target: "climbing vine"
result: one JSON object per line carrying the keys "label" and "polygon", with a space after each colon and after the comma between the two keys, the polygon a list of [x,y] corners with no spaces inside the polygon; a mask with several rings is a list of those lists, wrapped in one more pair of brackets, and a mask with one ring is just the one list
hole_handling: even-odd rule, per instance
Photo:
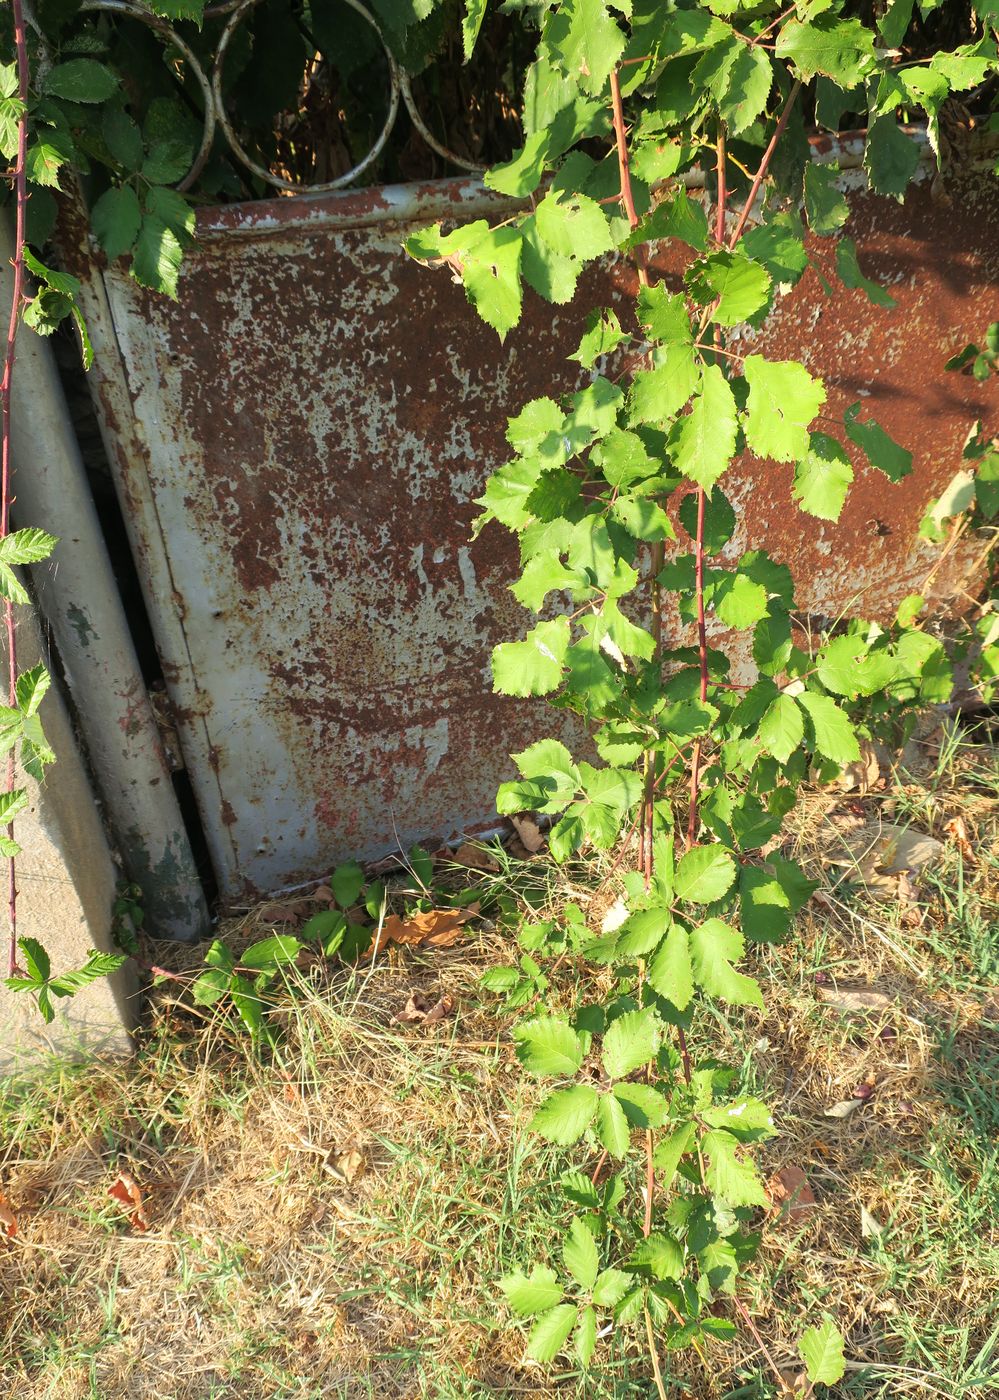
{"label": "climbing vine", "polygon": [[[859,264],[836,166],[810,161],[802,108],[833,129],[846,109],[865,117],[864,165],[873,191],[901,199],[922,158],[905,120],[921,113],[935,155],[951,96],[988,83],[997,70],[996,7],[982,0],[975,42],[914,61],[902,44],[911,21],[928,22],[937,6],[904,0],[857,11],[833,0],[710,0],[704,4],[562,0],[536,7],[538,54],[528,74],[524,148],[485,177],[488,186],[529,206],[506,221],[419,231],[406,244],[413,257],[458,275],[479,315],[503,338],[520,320],[525,285],[554,304],[575,299],[586,264],[608,256],[631,260],[631,310],[591,306],[584,335],[569,357],[584,373],[577,392],[532,400],[507,422],[511,459],[487,480],[477,529],[496,523],[517,536],[521,568],[511,592],[539,621],[492,652],[493,687],[505,696],[545,697],[584,720],[595,751],[576,758],[560,739],[544,739],[513,756],[520,776],[499,788],[498,811],[542,813],[555,861],[627,843],[621,919],[604,931],[525,929],[529,965],[489,974],[489,985],[523,1002],[538,984],[545,954],[576,963],[580,1001],[565,1014],[530,1014],[513,1028],[519,1059],[548,1088],[531,1122],[535,1133],[580,1155],[561,1182],[574,1215],[556,1264],[532,1259],[502,1283],[513,1314],[530,1320],[528,1354],[546,1364],[570,1347],[585,1368],[608,1324],[644,1331],[659,1393],[665,1395],[660,1352],[731,1334],[724,1297],[752,1330],[737,1284],[759,1245],[754,1216],[767,1202],[753,1147],[775,1133],[770,1108],[739,1090],[737,1070],[716,1060],[707,1006],[764,1007],[763,988],[739,966],[750,942],[779,942],[815,886],[774,842],[806,778],[834,776],[881,720],[951,696],[952,670],[942,642],[917,622],[924,599],[906,599],[892,628],[854,617],[816,637],[797,612],[792,571],[762,550],[732,551],[739,518],[724,486],[736,457],[783,464],[787,483],[770,508],[837,520],[859,461],[894,484],[913,471],[912,455],[857,403],[831,418],[824,384],[802,361],[769,359],[737,327],[763,328],[780,292],[811,272],[815,296],[834,295],[826,268],[881,310],[894,302]],[[842,1340],[828,1317],[801,1339],[810,1384],[835,1383],[843,1373]],[[660,274],[659,249],[683,245],[683,281]],[[987,373],[995,335],[969,349],[959,359]]]}

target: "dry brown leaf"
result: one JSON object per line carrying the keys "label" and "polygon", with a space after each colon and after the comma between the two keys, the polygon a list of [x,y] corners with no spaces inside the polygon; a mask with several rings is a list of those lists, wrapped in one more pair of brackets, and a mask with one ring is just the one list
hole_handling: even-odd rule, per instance
{"label": "dry brown leaf", "polygon": [[824,1110],[824,1117],[834,1119],[847,1119],[868,1100],[861,1098],[854,1098],[837,1102]]}
{"label": "dry brown leaf", "polygon": [[816,992],[819,1000],[839,1010],[851,1012],[862,1012],[885,1009],[892,1005],[891,999],[886,994],[871,987],[861,986],[850,988],[818,986]]}
{"label": "dry brown leaf", "polygon": [[455,1002],[451,996],[443,995],[433,1002],[418,990],[414,990],[410,995],[404,1008],[392,1017],[392,1023],[409,1024],[433,1025],[443,1020],[453,1012]]}
{"label": "dry brown leaf", "polygon": [[10,1206],[5,1194],[0,1190],[0,1227],[8,1239],[13,1238],[18,1232],[18,1223],[17,1218]]}
{"label": "dry brown leaf", "polygon": [[793,1368],[781,1369],[779,1373],[785,1395],[789,1400],[805,1400],[812,1389],[808,1380],[807,1373]]}
{"label": "dry brown leaf", "polygon": [[462,843],[450,858],[453,862],[466,868],[491,873],[498,873],[501,867],[492,856],[482,848],[468,843]]}
{"label": "dry brown leaf", "polygon": [[767,1184],[766,1189],[774,1210],[778,1212],[786,1212],[791,1219],[807,1214],[817,1207],[817,1201],[805,1173],[800,1167],[792,1165],[782,1168],[772,1175]]}
{"label": "dry brown leaf", "polygon": [[149,1221],[145,1210],[142,1192],[133,1176],[127,1172],[120,1171],[115,1181],[108,1190],[108,1194],[129,1211],[129,1219],[132,1227],[141,1231],[148,1229]]}
{"label": "dry brown leaf", "polygon": [[390,915],[386,917],[376,940],[365,956],[372,956],[391,942],[408,945],[450,947],[463,937],[462,926],[478,913],[478,903],[461,908],[437,909],[417,912],[405,917]]}
{"label": "dry brown leaf", "polygon": [[324,1162],[324,1169],[335,1178],[349,1185],[362,1174],[365,1163],[364,1153],[360,1148],[354,1146],[340,1152],[331,1151]]}
{"label": "dry brown leaf", "polygon": [[298,923],[302,917],[303,913],[301,904],[288,904],[272,903],[263,906],[259,911],[259,918],[261,922],[270,924],[287,923]]}
{"label": "dry brown leaf", "polygon": [[867,1209],[861,1204],[861,1233],[863,1238],[874,1238],[878,1236],[882,1233],[884,1228]]}
{"label": "dry brown leaf", "polygon": [[963,857],[971,862],[975,862],[975,852],[963,816],[957,815],[945,824],[944,831],[958,847]]}
{"label": "dry brown leaf", "polygon": [[860,740],[860,759],[844,765],[839,776],[833,785],[846,792],[856,792],[862,796],[878,783],[881,777],[881,766],[876,746],[870,740]]}
{"label": "dry brown leaf", "polygon": [[545,844],[545,838],[538,824],[530,816],[514,816],[510,818],[521,842],[528,854],[536,854]]}
{"label": "dry brown leaf", "polygon": [[320,885],[317,889],[313,891],[310,897],[313,901],[317,901],[328,905],[335,903],[335,897],[331,888],[327,885]]}

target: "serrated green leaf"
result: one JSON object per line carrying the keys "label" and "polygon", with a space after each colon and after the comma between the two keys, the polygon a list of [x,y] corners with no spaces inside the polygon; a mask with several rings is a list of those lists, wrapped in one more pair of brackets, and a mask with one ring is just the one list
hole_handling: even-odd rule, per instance
{"label": "serrated green leaf", "polygon": [[[720,489],[715,489],[705,498],[703,541],[705,553],[711,555],[719,554],[735,532],[736,516],[729,500]],[[694,491],[684,496],[678,508],[680,522],[692,539],[697,539],[698,495]]]}
{"label": "serrated green leaf", "polygon": [[493,649],[492,658],[494,690],[500,693],[521,696],[548,694],[561,684],[565,659],[570,637],[568,620],[564,617],[540,623],[530,631],[524,641],[517,643],[503,643]]}
{"label": "serrated green leaf", "polygon": [[602,1047],[602,1063],[606,1074],[612,1079],[622,1078],[647,1063],[655,1056],[659,1043],[659,1027],[655,1017],[649,1010],[625,1012],[614,1021],[604,1036]]}
{"label": "serrated green leaf", "polygon": [[19,566],[41,561],[50,555],[58,542],[57,538],[38,528],[30,527],[12,532],[0,541],[0,561],[8,565]]}
{"label": "serrated green leaf", "polygon": [[576,1073],[582,1063],[584,1053],[581,1038],[563,1017],[540,1016],[516,1025],[513,1033],[518,1058],[530,1073],[541,1076],[567,1077]]}
{"label": "serrated green leaf", "polygon": [[51,684],[51,676],[42,663],[17,676],[15,690],[18,708],[26,719],[36,715],[41,703]]}
{"label": "serrated green leaf", "polygon": [[878,194],[893,196],[901,201],[920,162],[920,150],[916,143],[902,130],[893,112],[879,118],[869,126],[864,153],[864,166],[867,171],[871,187]]}
{"label": "serrated green leaf", "polygon": [[195,1005],[204,1006],[214,1005],[229,991],[231,979],[231,974],[220,968],[210,968],[196,979],[192,985],[191,992]]}
{"label": "serrated green leaf", "polygon": [[693,995],[693,977],[687,931],[679,925],[674,925],[662,946],[648,966],[647,975],[649,983],[658,994],[682,1011],[688,1006]]}
{"label": "serrated green leaf", "polygon": [[[28,937],[20,937],[18,941],[18,946],[25,961],[31,980],[37,984],[45,983],[49,979],[51,971],[50,959],[47,951],[38,940]],[[9,821],[10,815],[6,814],[5,819]]]}
{"label": "serrated green leaf", "polygon": [[134,245],[131,272],[137,282],[176,300],[179,271],[183,256],[183,248],[176,234],[162,220],[147,214],[142,220],[138,236]]}
{"label": "serrated green leaf", "polygon": [[797,702],[807,714],[811,722],[816,750],[834,763],[841,765],[860,760],[859,742],[850,719],[832,698],[806,691],[797,697]]}
{"label": "serrated green leaf", "polygon": [[542,200],[535,213],[536,225],[541,238],[558,254],[583,261],[591,260],[612,249],[614,242],[607,218],[599,204],[585,195],[577,194],[567,196],[562,192],[552,191]]}
{"label": "serrated green leaf", "polygon": [[871,466],[877,468],[893,482],[898,482],[912,471],[912,454],[895,442],[885,430],[873,419],[863,422],[858,419],[862,406],[859,400],[844,412],[844,425],[849,439],[862,450]]}
{"label": "serrated green leaf", "polygon": [[706,489],[712,487],[729,465],[734,454],[737,434],[737,415],[735,401],[730,385],[717,365],[706,365],[703,371],[701,391],[693,400],[690,412],[677,424],[674,464],[684,475]]}
{"label": "serrated green leaf", "polygon": [[574,1348],[578,1360],[582,1368],[587,1368],[591,1361],[595,1350],[597,1334],[597,1322],[595,1310],[592,1306],[586,1306],[579,1311],[578,1319],[573,1341]]}
{"label": "serrated green leaf", "polygon": [[535,1265],[529,1277],[520,1270],[499,1280],[499,1285],[505,1296],[512,1311],[518,1316],[527,1317],[546,1311],[560,1302],[564,1291],[552,1269]]}
{"label": "serrated green leaf", "polygon": [[289,935],[276,935],[256,942],[243,951],[239,956],[239,966],[253,970],[268,971],[294,962],[303,946],[297,939]]}
{"label": "serrated green leaf", "polygon": [[754,1005],[762,1008],[764,1003],[757,982],[733,969],[732,963],[744,954],[744,936],[719,919],[710,919],[690,932],[690,949],[695,981],[708,993],[733,1005]]}
{"label": "serrated green leaf", "polygon": [[810,445],[808,427],[825,400],[825,389],[821,380],[813,378],[803,366],[793,361],[768,361],[756,354],[746,357],[744,369],[749,389],[748,411],[745,426],[748,445],[760,456],[786,462],[797,462],[806,456]]}
{"label": "serrated green leaf", "polygon": [[113,260],[131,250],[139,233],[142,222],[142,214],[135,191],[129,185],[118,188],[110,188],[98,199],[91,213],[91,223],[95,236],[109,259]]}
{"label": "serrated green leaf", "polygon": [[843,1338],[832,1319],[827,1317],[820,1327],[809,1328],[802,1336],[799,1345],[799,1350],[806,1367],[808,1377],[812,1384],[836,1385],[845,1375],[844,1344]]}
{"label": "serrated green leaf", "polygon": [[824,237],[834,233],[845,224],[849,217],[849,206],[844,194],[836,187],[836,181],[840,174],[839,167],[833,164],[822,165],[810,160],[804,170],[804,197],[806,214],[809,226],[813,233]]}
{"label": "serrated green leaf", "polygon": [[620,1160],[627,1154],[630,1144],[630,1127],[622,1106],[614,1096],[605,1094],[601,1096],[598,1107],[595,1128],[597,1139],[612,1157]]}
{"label": "serrated green leaf", "polygon": [[531,1120],[530,1129],[548,1140],[561,1145],[569,1145],[576,1142],[591,1122],[597,1110],[599,1097],[596,1090],[589,1085],[576,1085],[570,1088],[555,1091],[543,1102]]}
{"label": "serrated green leaf", "polygon": [[821,431],[809,434],[809,450],[795,467],[793,493],[802,510],[820,519],[837,521],[854,475],[852,466],[844,450],[836,440]]}
{"label": "serrated green leaf", "polygon": [[469,249],[463,261],[462,278],[467,295],[481,318],[495,330],[502,341],[506,335],[520,320],[522,304],[520,269],[522,238],[519,228],[502,227],[490,230]]}
{"label": "serrated green leaf", "polygon": [[782,27],[778,35],[775,52],[777,58],[789,61],[798,77],[806,81],[819,74],[829,77],[841,88],[851,88],[859,84],[874,67],[876,59],[872,33],[857,19],[845,20],[838,15],[820,14],[806,23],[793,18]]}
{"label": "serrated green leaf", "polygon": [[764,750],[772,754],[782,764],[787,762],[791,755],[801,744],[804,737],[804,724],[801,711],[793,697],[782,694],[775,699],[762,717],[757,732],[758,738]]}
{"label": "serrated green leaf", "polygon": [[731,1133],[715,1129],[706,1133],[701,1140],[702,1153],[706,1159],[706,1183],[714,1196],[718,1196],[732,1206],[768,1206],[769,1200],[755,1168],[750,1161],[741,1159],[738,1154],[738,1141]]}
{"label": "serrated green leaf", "polygon": [[709,904],[721,898],[731,888],[736,876],[736,864],[731,855],[717,844],[694,847],[684,855],[677,866],[675,880],[675,892],[678,899],[700,904]]}
{"label": "serrated green leaf", "polygon": [[540,1316],[531,1331],[527,1345],[527,1354],[538,1362],[547,1363],[552,1362],[561,1351],[576,1321],[577,1309],[574,1304],[566,1303],[558,1306]]}
{"label": "serrated green leaf", "polygon": [[677,1240],[661,1232],[654,1232],[636,1246],[629,1261],[630,1265],[648,1276],[661,1280],[678,1280],[683,1276],[684,1260],[684,1252]]}
{"label": "serrated green leaf", "polygon": [[45,75],[42,86],[47,93],[75,102],[89,104],[104,102],[117,91],[119,84],[117,76],[105,65],[93,59],[81,57],[54,65]]}
{"label": "serrated green leaf", "polygon": [[563,1248],[563,1262],[569,1274],[583,1290],[589,1291],[595,1282],[599,1269],[599,1254],[592,1232],[578,1216],[572,1220]]}
{"label": "serrated green leaf", "polygon": [[629,1081],[623,1081],[614,1085],[612,1092],[613,1096],[620,1104],[630,1125],[639,1129],[653,1129],[661,1127],[667,1120],[669,1112],[669,1103],[665,1096],[650,1085]]}
{"label": "serrated green leaf", "polygon": [[549,45],[560,55],[568,75],[585,91],[598,96],[603,92],[611,71],[622,55],[625,47],[625,37],[610,15],[604,0],[564,0],[545,30]]}
{"label": "serrated green leaf", "polygon": [[726,1130],[743,1141],[754,1141],[768,1139],[776,1136],[772,1113],[768,1106],[759,1100],[751,1097],[739,1098],[704,1110],[701,1116],[709,1126]]}
{"label": "serrated green leaf", "polygon": [[768,302],[771,290],[771,278],[765,269],[739,251],[722,251],[712,253],[692,266],[684,277],[695,300],[706,305],[717,300],[717,305],[712,312],[712,320],[723,326],[733,326],[750,319],[765,308]]}

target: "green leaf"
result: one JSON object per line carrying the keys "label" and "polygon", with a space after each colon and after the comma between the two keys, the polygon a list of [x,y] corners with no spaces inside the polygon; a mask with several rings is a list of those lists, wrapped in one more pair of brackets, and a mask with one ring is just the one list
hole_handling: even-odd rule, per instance
{"label": "green leaf", "polygon": [[[0,153],[9,161],[14,161],[18,151],[20,122],[26,108],[17,96],[7,94],[0,98]],[[16,77],[14,93],[17,89]],[[14,64],[6,67],[14,68]]]}
{"label": "green leaf", "polygon": [[[50,959],[46,950],[37,939],[26,937],[18,938],[18,946],[25,960],[31,979],[36,983],[44,983],[49,979],[51,970]],[[7,821],[10,817],[10,812],[4,815]]]}
{"label": "green leaf", "polygon": [[639,289],[636,312],[639,323],[648,339],[669,345],[675,342],[693,344],[693,333],[684,297],[680,294],[670,294],[663,283]]}
{"label": "green leaf", "polygon": [[356,904],[365,884],[365,874],[363,869],[355,860],[336,866],[330,878],[330,885],[337,903],[344,910],[350,909]]}
{"label": "green leaf", "polygon": [[144,150],[140,128],[122,108],[111,107],[105,109],[102,120],[102,132],[112,158],[130,174],[138,171],[142,163]]}
{"label": "green leaf", "polygon": [[215,939],[204,956],[204,962],[207,966],[219,968],[229,973],[233,972],[235,967],[235,960],[229,948],[222,941]]}
{"label": "green leaf", "polygon": [[264,1030],[263,1004],[252,983],[248,978],[236,975],[231,979],[230,988],[231,999],[239,1017],[254,1039],[260,1036]]}
{"label": "green leaf", "polygon": [[838,274],[845,287],[863,290],[871,303],[889,309],[896,305],[895,299],[877,283],[866,277],[860,269],[855,242],[844,235],[838,241],[836,247],[836,261]]}
{"label": "green leaf", "polygon": [[845,20],[838,15],[820,15],[807,23],[792,19],[782,27],[777,38],[775,53],[777,58],[790,61],[797,77],[806,81],[819,74],[829,77],[841,88],[850,88],[859,85],[876,64],[873,34],[857,19]]}
{"label": "green leaf", "polygon": [[712,319],[722,326],[733,326],[750,319],[768,305],[771,289],[771,278],[764,268],[740,252],[718,251],[693,264],[686,274],[685,279],[694,299],[703,305],[719,301],[712,313]]}
{"label": "green leaf", "polygon": [[914,141],[902,131],[893,112],[877,119],[868,129],[864,155],[864,166],[867,171],[872,189],[878,194],[892,195],[901,201],[920,162],[920,150]]}
{"label": "green leaf", "polygon": [[749,389],[748,411],[745,428],[747,442],[756,454],[780,461],[795,462],[805,457],[810,445],[808,426],[825,400],[825,389],[821,380],[813,378],[803,366],[793,361],[768,361],[758,355],[749,355],[745,361],[744,370]]}
{"label": "green leaf", "polygon": [[888,651],[878,650],[872,652],[863,638],[853,633],[832,639],[820,652],[816,669],[818,677],[826,689],[845,696],[869,695],[885,688],[897,675],[897,666]]}
{"label": "green leaf", "polygon": [[597,1111],[599,1096],[592,1086],[582,1084],[553,1092],[542,1104],[531,1119],[530,1130],[559,1145],[570,1145],[578,1139],[589,1125]]}
{"label": "green leaf", "polygon": [[584,91],[599,95],[603,93],[611,71],[624,52],[625,37],[611,17],[603,0],[564,0],[554,16],[549,19],[546,28],[548,43],[561,57],[568,74]]}
{"label": "green leaf", "polygon": [[134,279],[142,285],[166,295],[176,301],[179,269],[183,258],[183,248],[175,232],[160,219],[147,214],[143,218],[134,248],[131,272]]}
{"label": "green leaf", "polygon": [[773,71],[770,59],[762,48],[749,46],[739,42],[733,62],[726,67],[724,80],[716,94],[720,112],[732,135],[738,135],[747,130],[764,112],[773,81]]}
{"label": "green leaf", "polygon": [[780,213],[769,218],[767,222],[751,228],[743,237],[743,245],[751,258],[764,266],[774,282],[794,286],[808,268],[808,257],[804,245],[801,221],[797,214]]}
{"label": "green leaf", "polygon": [[99,979],[110,975],[122,967],[127,960],[124,955],[105,954],[90,950],[86,962],[81,968],[60,974],[50,980],[49,987],[53,995],[60,997],[72,996],[88,985]]}
{"label": "green leaf", "polygon": [[176,234],[183,247],[193,243],[196,220],[194,210],[182,194],[175,190],[159,186],[155,186],[147,190],[144,199],[144,208],[147,213],[159,219]]}
{"label": "green leaf", "polygon": [[863,422],[858,421],[862,406],[859,400],[844,412],[844,425],[849,439],[863,451],[870,465],[881,471],[893,482],[898,482],[912,471],[912,454],[895,442],[885,430],[873,419]]}
{"label": "green leaf", "polygon": [[464,11],[461,25],[464,59],[466,63],[470,60],[476,43],[487,8],[487,0],[465,0]]}
{"label": "green leaf", "polygon": [[538,232],[544,241],[556,252],[564,256],[584,261],[591,260],[612,249],[615,245],[607,218],[599,204],[585,195],[577,194],[569,196],[552,191],[539,204],[535,215]]}
{"label": "green leaf", "polygon": [[552,1016],[540,1016],[515,1026],[513,1034],[518,1058],[530,1073],[541,1076],[556,1076],[564,1078],[576,1073],[582,1064],[584,1053],[581,1038],[564,1019]]}
{"label": "green leaf", "polygon": [[76,158],[76,148],[69,133],[52,128],[47,128],[42,132],[37,132],[28,147],[26,162],[26,177],[30,183],[44,187],[59,188],[59,169]]}
{"label": "green leaf", "polygon": [[812,723],[815,749],[833,762],[841,765],[860,760],[859,744],[852,724],[845,712],[829,697],[806,691],[797,697],[798,704],[804,709]]}
{"label": "green leaf", "polygon": [[566,653],[569,643],[569,621],[563,617],[554,620],[540,623],[530,631],[523,642],[499,644],[492,652],[494,691],[505,694],[521,696],[548,694],[561,684]]}
{"label": "green leaf", "polygon": [[538,1362],[547,1363],[553,1361],[562,1349],[576,1320],[577,1310],[575,1304],[567,1303],[558,1306],[540,1316],[531,1331],[527,1345],[527,1354]]}
{"label": "green leaf", "polygon": [[91,223],[95,236],[109,259],[113,260],[132,249],[142,224],[142,216],[137,196],[129,185],[118,188],[110,188],[98,199],[91,213]]}
{"label": "green leaf", "polygon": [[104,102],[118,90],[119,81],[116,75],[105,65],[89,58],[75,58],[56,65],[49,70],[43,81],[43,88],[47,93],[75,102],[89,104]]}
{"label": "green leaf", "polygon": [[760,742],[765,751],[771,753],[782,764],[786,763],[794,751],[799,748],[804,737],[804,724],[801,711],[792,696],[781,694],[770,705],[760,721],[757,733]]}
{"label": "green leaf", "polygon": [[572,1220],[563,1248],[563,1261],[569,1274],[582,1289],[589,1291],[595,1282],[599,1269],[599,1255],[593,1234],[579,1217]]}
{"label": "green leaf", "polygon": [[721,898],[731,888],[736,876],[736,865],[731,855],[717,844],[694,847],[682,857],[677,867],[675,879],[675,892],[678,899],[701,904],[709,904]]}
{"label": "green leaf", "polygon": [[589,313],[586,323],[586,328],[578,349],[569,359],[577,361],[584,368],[592,368],[601,357],[611,353],[624,341],[630,337],[622,331],[616,312],[598,309]]}
{"label": "green leaf", "polygon": [[257,941],[241,953],[238,960],[241,967],[256,970],[272,970],[295,961],[303,945],[294,937],[287,935],[276,935],[269,938]]}
{"label": "green leaf", "polygon": [[731,1134],[722,1130],[711,1130],[701,1140],[701,1152],[707,1160],[706,1182],[713,1195],[720,1197],[731,1206],[768,1206],[769,1200],[753,1164],[738,1157],[738,1140]]}
{"label": "green leaf", "polygon": [[191,987],[192,997],[195,1005],[208,1006],[215,1004],[229,989],[232,975],[220,968],[210,968],[195,980]]}
{"label": "green leaf", "polygon": [[18,707],[25,718],[36,715],[41,703],[51,684],[51,676],[42,663],[17,676],[15,690]]}
{"label": "green leaf", "polygon": [[817,518],[833,521],[838,521],[850,485],[854,476],[853,468],[844,450],[836,440],[821,431],[809,434],[809,449],[794,469],[793,496],[803,510]]}
{"label": "green leaf", "polygon": [[520,268],[522,237],[518,229],[509,226],[490,230],[467,252],[463,262],[462,279],[467,295],[481,318],[497,332],[501,341],[520,319],[522,303]]}
{"label": "green leaf", "polygon": [[191,20],[200,27],[203,19],[205,0],[150,0],[150,8],[157,13],[171,20]]}
{"label": "green leaf", "polygon": [[701,391],[693,400],[690,413],[681,419],[677,425],[674,463],[677,469],[704,488],[711,488],[728,466],[734,454],[737,434],[737,416],[735,400],[730,386],[717,364],[704,367]]}
{"label": "green leaf", "polygon": [[0,561],[11,566],[19,566],[41,561],[50,555],[58,542],[57,538],[38,528],[30,527],[15,531],[0,541]]}
{"label": "green leaf", "polygon": [[768,594],[764,585],[749,578],[744,572],[736,571],[720,573],[714,584],[712,601],[716,614],[726,625],[736,629],[750,628],[767,615],[769,604]]}
{"label": "green leaf", "polygon": [[655,1129],[663,1126],[669,1116],[669,1103],[665,1096],[650,1085],[628,1081],[623,1081],[614,1085],[612,1092],[613,1096],[621,1105],[628,1120],[632,1127],[642,1129]]}
{"label": "green leaf", "polygon": [[627,1154],[630,1144],[630,1129],[628,1120],[619,1101],[612,1096],[606,1094],[601,1096],[598,1106],[595,1130],[598,1141],[614,1158],[621,1159]]}
{"label": "green leaf", "polygon": [[758,985],[754,980],[736,971],[730,964],[744,954],[744,940],[742,935],[719,919],[710,919],[690,933],[690,948],[695,980],[706,992],[733,1005],[753,1005],[762,1008],[764,1004]]}
{"label": "green leaf", "polygon": [[520,1317],[528,1317],[546,1311],[560,1302],[563,1295],[563,1287],[558,1283],[555,1273],[548,1267],[535,1266],[529,1277],[520,1270],[499,1280],[499,1285],[506,1297],[511,1310]]}
{"label": "green leaf", "polygon": [[658,1232],[651,1234],[637,1245],[628,1263],[644,1273],[660,1280],[678,1280],[683,1276],[684,1258],[683,1249],[675,1239],[663,1233]]}
{"label": "green leaf", "polygon": [[804,197],[806,214],[809,226],[813,233],[824,237],[833,234],[846,223],[849,217],[849,206],[844,194],[834,184],[841,173],[837,165],[820,165],[811,161],[806,164],[804,175]]}
{"label": "green leaf", "polygon": [[655,1017],[649,1010],[626,1012],[614,1021],[604,1036],[602,1048],[602,1062],[606,1075],[612,1079],[623,1078],[635,1069],[645,1065],[656,1055],[659,1043],[659,1028]]}
{"label": "green leaf", "polygon": [[[707,555],[719,554],[734,534],[736,526],[736,516],[731,504],[722,491],[718,489],[711,492],[705,499],[703,543]],[[697,492],[690,492],[681,500],[678,510],[680,522],[692,539],[696,539],[697,530],[698,500]]]}
{"label": "green leaf", "polygon": [[597,1322],[595,1310],[592,1306],[586,1306],[579,1311],[577,1326],[574,1338],[574,1348],[581,1367],[585,1369],[589,1366],[595,1350],[597,1335]]}
{"label": "green leaf", "polygon": [[705,1122],[712,1127],[724,1129],[743,1141],[754,1141],[772,1138],[776,1135],[772,1113],[766,1104],[752,1097],[742,1097],[703,1111],[702,1116]]}
{"label": "green leaf", "polygon": [[595,1282],[592,1294],[594,1304],[601,1307],[613,1307],[619,1302],[633,1282],[632,1276],[621,1270],[612,1267],[602,1271]]}
{"label": "green leaf", "polygon": [[695,1125],[692,1121],[677,1126],[670,1135],[659,1142],[654,1152],[653,1161],[656,1171],[662,1174],[662,1184],[665,1189],[671,1185],[681,1159],[686,1153],[694,1150],[696,1139]]}
{"label": "green leaf", "polygon": [[678,925],[674,925],[662,947],[651,961],[647,970],[648,981],[655,991],[682,1012],[688,1006],[693,995],[693,978],[687,931]]}
{"label": "green leaf", "polygon": [[799,1350],[806,1367],[808,1377],[812,1384],[836,1385],[845,1375],[844,1340],[831,1318],[827,1317],[821,1326],[808,1329],[802,1336],[799,1345]]}

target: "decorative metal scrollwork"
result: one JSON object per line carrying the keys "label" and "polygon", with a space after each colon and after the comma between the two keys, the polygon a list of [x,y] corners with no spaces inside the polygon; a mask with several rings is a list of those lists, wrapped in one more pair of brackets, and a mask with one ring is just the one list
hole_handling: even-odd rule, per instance
{"label": "decorative metal scrollwork", "polygon": [[192,164],[176,188],[182,192],[192,188],[210,155],[217,130],[221,130],[231,153],[240,164],[274,188],[293,193],[321,193],[341,189],[355,181],[378,159],[395,125],[401,101],[424,142],[434,152],[461,168],[478,174],[487,167],[460,157],[435,137],[419,113],[412,94],[410,75],[397,64],[373,15],[360,0],[344,0],[379,34],[388,67],[389,93],[387,114],[380,133],[364,157],[345,173],[330,181],[312,184],[293,182],[264,168],[247,153],[230,123],[223,99],[223,77],[226,54],[237,28],[260,0],[227,0],[205,7],[205,17],[229,16],[218,45],[210,80],[193,51],[167,20],[133,0],[83,0],[81,10],[115,12],[144,23],[179,52],[201,90],[204,106],[203,135]]}

